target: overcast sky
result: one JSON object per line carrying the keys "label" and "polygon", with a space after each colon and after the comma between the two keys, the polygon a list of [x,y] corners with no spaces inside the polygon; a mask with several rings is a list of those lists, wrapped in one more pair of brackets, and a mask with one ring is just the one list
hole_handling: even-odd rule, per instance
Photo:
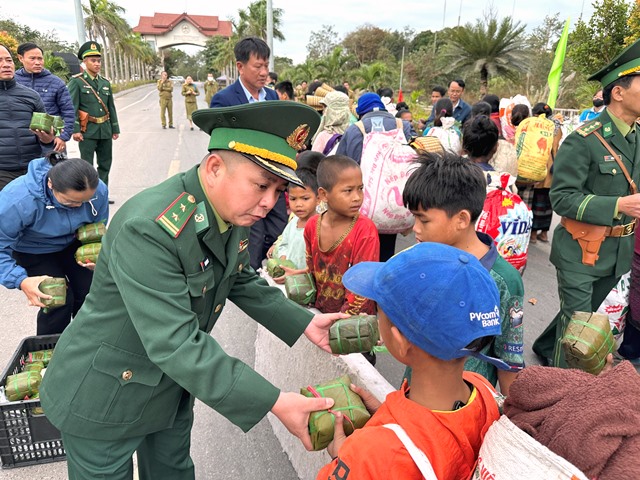
{"label": "overcast sky", "polygon": [[[377,0],[324,0],[320,3],[297,0],[272,0],[274,8],[283,8],[282,30],[286,38],[285,42],[276,42],[274,46],[275,55],[290,57],[298,64],[306,58],[306,47],[311,32],[320,30],[323,24],[332,25],[341,37],[367,22],[384,29],[403,29],[406,25],[418,32],[425,30],[435,30],[475,21],[492,5],[498,12],[499,17],[513,15],[515,19],[526,24],[530,30],[541,23],[545,16],[560,13],[562,19],[571,18],[573,26],[582,12],[585,19],[589,18],[594,10],[590,0],[463,0],[402,0],[397,2]],[[0,5],[0,18],[9,18],[43,32],[55,31],[60,39],[70,42],[77,41],[74,0],[1,0]],[[169,13],[188,13],[200,15],[213,15],[224,19],[237,18],[238,9],[247,7],[251,2],[247,0],[216,2],[209,0],[155,0],[151,2],[136,0],[111,0],[126,9],[124,16],[132,27],[136,26],[141,15],[152,16],[154,12]]]}

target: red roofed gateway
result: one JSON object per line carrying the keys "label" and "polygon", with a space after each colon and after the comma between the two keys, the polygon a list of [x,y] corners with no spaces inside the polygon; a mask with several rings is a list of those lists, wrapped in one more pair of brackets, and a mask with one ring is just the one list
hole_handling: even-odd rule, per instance
{"label": "red roofed gateway", "polygon": [[144,40],[152,44],[156,50],[180,44],[188,44],[204,46],[207,39],[214,36],[231,37],[232,33],[232,22],[220,19],[216,16],[192,15],[185,13],[180,14],[164,13],[154,13],[154,16],[141,16],[138,25],[132,30],[142,35]]}

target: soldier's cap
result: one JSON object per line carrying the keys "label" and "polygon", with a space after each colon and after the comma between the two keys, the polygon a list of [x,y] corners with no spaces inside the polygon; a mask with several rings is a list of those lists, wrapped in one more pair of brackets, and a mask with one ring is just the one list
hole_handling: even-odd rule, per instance
{"label": "soldier's cap", "polygon": [[78,58],[81,60],[89,56],[101,56],[101,45],[94,41],[88,41],[81,46],[78,51]]}
{"label": "soldier's cap", "polygon": [[619,78],[630,75],[640,75],[640,38],[622,51],[611,63],[589,77],[588,80],[593,81],[600,81],[604,88]]}
{"label": "soldier's cap", "polygon": [[308,137],[318,129],[321,117],[314,109],[301,103],[292,101],[265,101],[228,107],[204,109],[197,110],[192,115],[193,122],[201,129],[210,135],[209,150],[226,150],[238,152],[259,166],[279,177],[302,187],[302,181],[295,175],[297,151],[301,150]]}

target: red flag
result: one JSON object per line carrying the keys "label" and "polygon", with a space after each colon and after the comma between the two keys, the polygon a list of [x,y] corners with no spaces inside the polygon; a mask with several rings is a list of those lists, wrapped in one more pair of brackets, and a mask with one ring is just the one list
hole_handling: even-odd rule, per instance
{"label": "red flag", "polygon": [[405,100],[404,99],[402,89],[399,89],[398,94],[397,102],[401,102]]}

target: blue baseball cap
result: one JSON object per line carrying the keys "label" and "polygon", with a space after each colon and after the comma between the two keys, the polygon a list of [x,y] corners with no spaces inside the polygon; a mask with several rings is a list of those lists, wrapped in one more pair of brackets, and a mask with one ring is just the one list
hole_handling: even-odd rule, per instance
{"label": "blue baseball cap", "polygon": [[474,356],[505,370],[511,370],[510,366],[503,361],[466,349],[471,342],[484,336],[496,336],[501,333],[499,292],[491,275],[473,255],[453,247],[437,243],[424,242],[415,245],[397,254],[386,262],[362,262],[351,267],[342,278],[344,286],[356,294],[376,301],[390,320],[408,340],[432,356],[447,361],[468,356]]}

